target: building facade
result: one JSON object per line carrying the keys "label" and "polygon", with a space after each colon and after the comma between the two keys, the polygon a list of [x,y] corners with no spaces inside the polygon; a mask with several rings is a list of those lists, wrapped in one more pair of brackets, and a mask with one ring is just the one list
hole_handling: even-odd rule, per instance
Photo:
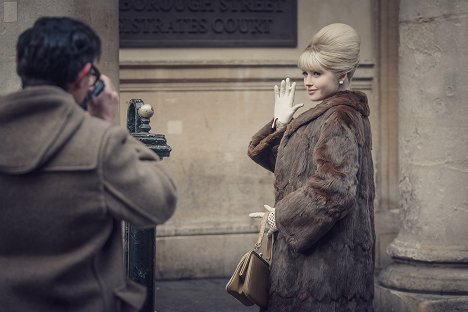
{"label": "building facade", "polygon": [[0,94],[19,88],[19,81],[15,73],[15,45],[18,35],[42,15],[66,15],[80,18],[97,30],[103,41],[103,55],[98,65],[102,72],[108,74],[120,90],[120,124],[125,125],[128,102],[137,97],[155,108],[151,131],[164,134],[172,150],[170,158],[164,160],[178,185],[180,199],[176,213],[170,221],[157,228],[156,274],[158,279],[198,278],[229,276],[242,254],[255,242],[258,221],[249,218],[248,213],[263,210],[263,204],[273,205],[273,175],[253,163],[245,154],[250,137],[273,116],[273,86],[286,77],[298,82],[295,102],[307,104],[299,112],[310,107],[296,60],[314,33],[328,23],[342,22],[353,26],[361,36],[361,61],[351,88],[367,93],[370,102],[376,189],[375,215],[377,239],[376,258],[377,311],[437,311],[442,307],[466,308],[468,292],[467,220],[468,216],[467,108],[465,98],[468,66],[466,57],[468,6],[466,1],[359,0],[355,1],[334,0],[330,1],[297,0],[297,47],[248,47],[237,45],[226,47],[145,47],[119,48],[119,1],[19,0],[0,2]]}

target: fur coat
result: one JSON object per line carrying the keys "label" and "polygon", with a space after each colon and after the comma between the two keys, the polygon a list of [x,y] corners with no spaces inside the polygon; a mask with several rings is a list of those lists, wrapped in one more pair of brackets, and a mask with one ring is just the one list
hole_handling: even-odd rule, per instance
{"label": "fur coat", "polygon": [[275,199],[277,231],[272,260],[268,312],[277,312],[325,311],[329,312],[348,311],[373,311],[374,244],[375,240],[373,207],[374,193],[373,168],[371,152],[371,132],[368,118],[369,112],[366,94],[355,91],[343,91],[331,96],[315,107],[303,113],[280,130],[271,129],[271,121],[253,137],[247,153],[254,161],[275,174]]}

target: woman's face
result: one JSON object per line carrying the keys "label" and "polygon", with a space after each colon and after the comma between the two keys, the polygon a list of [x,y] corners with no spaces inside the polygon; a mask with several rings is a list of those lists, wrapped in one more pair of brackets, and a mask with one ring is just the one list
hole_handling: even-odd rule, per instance
{"label": "woman's face", "polygon": [[308,94],[311,101],[320,101],[337,92],[339,88],[338,80],[336,74],[328,70],[320,69],[321,70],[305,71],[303,72],[304,80],[304,84]]}

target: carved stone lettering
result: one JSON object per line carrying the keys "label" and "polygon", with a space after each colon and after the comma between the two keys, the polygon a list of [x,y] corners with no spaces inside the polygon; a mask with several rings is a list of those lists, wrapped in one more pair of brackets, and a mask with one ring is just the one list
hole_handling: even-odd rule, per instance
{"label": "carved stone lettering", "polygon": [[246,46],[255,47],[264,46],[295,47],[297,40],[297,0],[119,0],[119,18],[120,42],[122,47],[158,47],[197,46],[201,47],[218,46]]}

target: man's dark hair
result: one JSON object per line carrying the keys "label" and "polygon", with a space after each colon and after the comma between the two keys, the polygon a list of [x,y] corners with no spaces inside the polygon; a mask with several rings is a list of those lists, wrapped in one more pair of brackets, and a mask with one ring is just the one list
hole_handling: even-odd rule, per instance
{"label": "man's dark hair", "polygon": [[67,17],[42,17],[37,20],[32,27],[23,32],[20,36],[17,43],[17,72],[21,79],[23,87],[37,85],[54,85],[66,90],[86,63],[91,63],[100,57],[101,51],[101,43],[99,38],[95,32],[87,25],[77,20]]}

